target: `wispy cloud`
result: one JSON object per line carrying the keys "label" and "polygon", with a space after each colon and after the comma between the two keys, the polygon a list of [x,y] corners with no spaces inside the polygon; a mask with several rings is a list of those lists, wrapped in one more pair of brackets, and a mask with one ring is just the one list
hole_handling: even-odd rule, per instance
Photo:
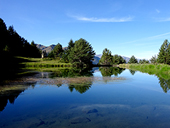
{"label": "wispy cloud", "polygon": [[159,13],[160,13],[160,10],[156,9],[156,12]]}
{"label": "wispy cloud", "polygon": [[132,21],[133,18],[129,16],[129,17],[115,18],[98,18],[94,17],[88,18],[90,17],[76,16],[71,16],[73,15],[69,16],[72,17],[76,19],[77,20],[83,21],[94,22],[125,22]]}
{"label": "wispy cloud", "polygon": [[166,33],[154,36],[148,37],[148,39],[154,39],[166,36],[166,35],[170,35],[170,32]]}
{"label": "wispy cloud", "polygon": [[[166,39],[167,35],[170,36],[170,32],[166,33],[157,35],[144,38],[138,39],[136,40],[123,43],[120,44],[129,44],[141,41],[147,41],[152,40],[159,39],[163,38]],[[146,44],[145,42],[144,44]],[[141,43],[140,45],[142,45]]]}
{"label": "wispy cloud", "polygon": [[170,21],[170,17],[166,17],[168,18],[161,18],[157,20],[160,22],[165,22]]}

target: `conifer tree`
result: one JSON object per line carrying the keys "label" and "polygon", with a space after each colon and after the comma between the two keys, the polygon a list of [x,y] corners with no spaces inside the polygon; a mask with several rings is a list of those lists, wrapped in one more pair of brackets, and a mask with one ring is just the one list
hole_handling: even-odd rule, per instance
{"label": "conifer tree", "polygon": [[68,57],[70,63],[72,63],[76,65],[76,66],[80,65],[78,66],[83,66],[84,64],[86,65],[90,65],[92,64],[92,60],[95,54],[95,52],[93,50],[92,46],[85,40],[81,38],[82,39],[80,39],[76,41],[75,40],[74,47],[72,47]]}
{"label": "conifer tree", "polygon": [[157,56],[155,55],[156,56],[152,56],[152,59],[151,57],[150,62],[154,64],[157,63]]}
{"label": "conifer tree", "polygon": [[113,56],[111,55],[111,51],[106,48],[103,50],[103,53],[101,59],[99,60],[99,64],[102,65],[113,65],[113,60],[112,62]]}
{"label": "conifer tree", "polygon": [[65,63],[69,62],[69,61],[68,57],[71,51],[71,47],[72,49],[74,47],[74,43],[72,39],[71,39],[68,44],[68,45],[67,49],[64,50],[62,54],[62,58],[61,62],[65,62]]}
{"label": "conifer tree", "polygon": [[59,57],[61,56],[63,51],[62,46],[59,42],[49,54],[48,57],[52,58]]}
{"label": "conifer tree", "polygon": [[130,59],[128,63],[131,63],[129,64],[134,63],[138,63],[138,62],[134,55],[130,58]]}
{"label": "conifer tree", "polygon": [[112,60],[113,62],[113,64],[122,64],[127,62],[123,59],[124,58],[118,55],[114,55]]}
{"label": "conifer tree", "polygon": [[170,57],[169,59],[170,54],[169,56],[170,52],[169,48],[170,49],[169,47],[170,43],[169,44],[168,40],[165,40],[161,46],[160,51],[159,49],[158,60],[157,58],[158,63],[162,63],[166,64],[169,63],[169,62]]}
{"label": "conifer tree", "polygon": [[2,50],[6,48],[4,47],[9,47],[7,46],[6,46],[8,37],[7,28],[5,23],[0,17],[0,52],[4,51]]}
{"label": "conifer tree", "polygon": [[68,44],[68,50],[70,50],[73,46],[74,48],[74,43],[72,39],[71,39],[69,43]]}

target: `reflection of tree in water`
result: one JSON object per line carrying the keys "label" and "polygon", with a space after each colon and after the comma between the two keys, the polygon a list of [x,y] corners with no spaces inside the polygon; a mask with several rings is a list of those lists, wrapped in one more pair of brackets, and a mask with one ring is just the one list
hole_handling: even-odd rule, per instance
{"label": "reflection of tree in water", "polygon": [[21,93],[25,90],[16,90],[14,91],[8,91],[8,93],[2,94],[0,94],[0,111],[3,111],[6,106],[8,102],[8,101],[12,104],[14,104],[15,99],[21,94],[19,93]]}
{"label": "reflection of tree in water", "polygon": [[136,71],[132,70],[129,70],[132,75],[133,75],[137,72]]}
{"label": "reflection of tree in water", "polygon": [[88,90],[89,90],[92,84],[92,81],[91,83],[83,84],[73,84],[75,85],[71,84],[70,84],[68,88],[69,88],[70,92],[73,92],[74,89],[80,93],[82,94],[86,92]]}
{"label": "reflection of tree in water", "polygon": [[167,93],[170,88],[170,79],[167,80],[160,77],[158,77],[160,85],[165,93]]}
{"label": "reflection of tree in water", "polygon": [[0,94],[0,111],[3,111],[6,106],[8,102],[8,101],[12,104],[14,104],[15,99],[22,93],[25,89],[21,90],[17,90],[9,91],[3,94]]}
{"label": "reflection of tree in water", "polygon": [[62,84],[57,84],[58,87],[62,86]]}
{"label": "reflection of tree in water", "polygon": [[71,69],[68,74],[68,77],[72,77],[81,76],[93,76],[93,73],[91,68],[71,68]]}
{"label": "reflection of tree in water", "polygon": [[122,73],[125,69],[116,67],[100,67],[99,69],[103,77],[108,76],[114,75],[117,76]]}
{"label": "reflection of tree in water", "polygon": [[[86,81],[85,83],[82,79],[78,80],[80,79],[76,77],[86,76],[88,77],[93,76],[93,73],[92,68],[72,68],[70,69],[63,69],[55,71],[49,75],[50,78],[54,78],[57,77],[62,78],[60,77],[65,78],[74,78],[75,76],[77,83],[70,83],[68,84],[70,92],[73,92],[74,89],[82,94],[83,93],[84,93],[91,87],[92,83],[91,81]],[[62,86],[62,83],[58,84],[60,83],[56,84],[57,87],[58,85],[58,87]]]}
{"label": "reflection of tree in water", "polygon": [[93,76],[93,73],[91,68],[72,68],[70,69],[60,69],[56,71],[52,71],[52,72],[49,76],[49,78],[62,77],[70,77],[85,76]]}
{"label": "reflection of tree in water", "polygon": [[[19,95],[23,92],[30,86],[34,88],[35,86],[35,84],[30,84],[32,85],[26,85],[21,88],[17,88],[18,85],[15,86],[17,87],[13,87],[17,89],[14,90],[2,91],[0,94],[0,111],[3,111],[5,108],[9,100],[9,103],[14,104],[15,101]],[[7,88],[9,88],[8,86]],[[3,88],[1,89],[3,90]]]}
{"label": "reflection of tree in water", "polygon": [[49,76],[49,78],[62,77],[68,77],[69,69],[60,69],[56,71],[52,71],[52,72]]}

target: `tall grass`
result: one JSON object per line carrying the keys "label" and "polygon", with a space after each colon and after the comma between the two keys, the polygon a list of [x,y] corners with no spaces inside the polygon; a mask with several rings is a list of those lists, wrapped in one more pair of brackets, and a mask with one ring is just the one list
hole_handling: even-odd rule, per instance
{"label": "tall grass", "polygon": [[154,74],[158,76],[159,77],[161,77],[165,79],[170,79],[170,65],[162,64],[155,65],[153,64],[120,64],[119,67],[124,68],[130,69],[132,70],[139,71],[145,73],[152,74],[152,75]]}

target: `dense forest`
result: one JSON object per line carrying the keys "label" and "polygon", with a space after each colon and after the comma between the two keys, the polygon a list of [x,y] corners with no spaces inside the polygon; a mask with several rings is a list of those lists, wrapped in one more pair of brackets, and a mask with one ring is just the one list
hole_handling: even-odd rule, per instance
{"label": "dense forest", "polygon": [[16,31],[13,26],[9,26],[7,30],[7,28],[5,23],[0,17],[0,37],[1,35],[0,40],[0,51],[1,55],[9,54],[13,56],[17,56],[32,57],[41,57],[41,52],[36,46],[33,40],[31,43],[31,44],[23,37],[20,36]]}
{"label": "dense forest", "polygon": [[9,26],[8,29],[4,21],[0,18],[0,55],[1,61],[0,65],[1,69],[1,73],[0,82],[5,79],[9,79],[14,78],[19,70],[19,69],[23,67],[23,66],[21,63],[21,62],[25,61],[17,56],[28,57],[32,57],[36,58],[37,57],[41,57],[41,51],[38,49],[33,40],[30,44],[24,37],[22,37],[15,31],[13,26]]}

